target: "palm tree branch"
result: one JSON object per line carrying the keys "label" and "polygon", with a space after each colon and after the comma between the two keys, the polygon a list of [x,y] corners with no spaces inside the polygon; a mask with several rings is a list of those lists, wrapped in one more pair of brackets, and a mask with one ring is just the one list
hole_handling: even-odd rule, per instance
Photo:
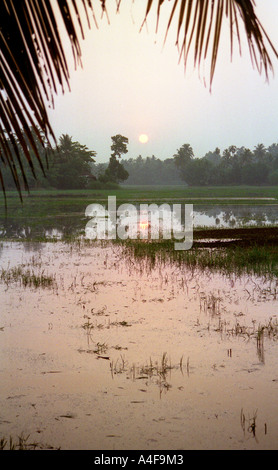
{"label": "palm tree branch", "polygon": [[[241,37],[239,27],[239,19],[243,25],[253,66],[256,66],[261,74],[263,70],[268,81],[269,71],[274,71],[270,55],[270,50],[278,58],[277,52],[274,46],[259,20],[255,12],[254,6],[255,4],[254,0],[179,0],[180,5],[177,23],[177,38],[176,43],[180,49],[180,58],[184,56],[184,65],[187,66],[188,58],[193,42],[193,38],[195,38],[194,51],[194,64],[200,66],[202,59],[206,59],[208,53],[209,45],[212,41],[211,48],[210,83],[212,85],[215,70],[220,41],[224,12],[229,21],[231,50],[231,57],[233,54],[233,44],[234,28],[238,42],[241,54]],[[177,0],[175,0],[171,10],[170,17],[166,30],[165,38],[167,37],[170,27],[173,22],[174,13],[177,6]],[[149,0],[148,1],[144,22],[146,22],[148,16],[155,1]],[[182,24],[184,29],[183,38],[181,38]],[[210,19],[208,13],[209,5],[211,5],[210,12]],[[195,4],[195,10],[192,15],[192,10]],[[160,9],[156,12],[159,16]],[[207,43],[204,49],[204,43]],[[160,6],[160,0],[158,0]]]}

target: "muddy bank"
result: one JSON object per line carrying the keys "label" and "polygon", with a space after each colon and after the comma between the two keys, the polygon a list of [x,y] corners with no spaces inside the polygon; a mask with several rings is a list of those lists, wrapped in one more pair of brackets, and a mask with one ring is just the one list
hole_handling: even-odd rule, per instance
{"label": "muddy bank", "polygon": [[202,229],[194,231],[194,247],[227,247],[240,246],[244,247],[255,246],[278,246],[278,227],[251,227],[249,228],[223,229]]}

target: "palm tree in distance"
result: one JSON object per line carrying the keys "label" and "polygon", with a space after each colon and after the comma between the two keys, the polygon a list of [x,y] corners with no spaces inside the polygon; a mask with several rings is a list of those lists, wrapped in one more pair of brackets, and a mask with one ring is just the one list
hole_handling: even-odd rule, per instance
{"label": "palm tree in distance", "polygon": [[[61,0],[6,0],[0,2],[0,182],[5,195],[5,183],[2,170],[6,165],[10,170],[21,199],[21,180],[24,179],[24,166],[22,160],[25,159],[33,170],[33,158],[37,159],[43,172],[44,168],[39,145],[43,148],[49,147],[52,138],[56,144],[55,136],[48,118],[47,106],[54,106],[54,95],[58,93],[58,88],[64,93],[65,86],[69,88],[69,74],[66,55],[57,24],[60,15],[67,35],[70,40],[76,65],[81,64],[81,49],[78,37],[78,29],[84,39],[83,21],[78,8],[84,9],[89,27],[91,16],[97,26],[95,9],[101,8],[101,14],[108,15],[106,0]],[[173,23],[173,17],[177,16],[177,29],[176,44],[179,49],[180,56],[186,66],[190,50],[194,51],[194,66],[200,66],[201,62],[210,56],[210,83],[212,83],[217,59],[222,23],[225,16],[229,19],[231,44],[231,54],[233,54],[233,39],[234,35],[241,47],[240,29],[243,25],[253,65],[257,67],[259,73],[264,72],[267,79],[273,67],[270,55],[272,51],[277,59],[278,54],[258,18],[255,12],[255,0],[171,0],[171,4],[165,38]],[[146,0],[146,10],[141,27],[146,23],[151,11],[155,8],[158,28],[160,15],[164,0]],[[124,7],[125,2],[114,0],[117,12]],[[19,166],[22,179],[18,175]],[[28,189],[27,182],[24,189]]]}

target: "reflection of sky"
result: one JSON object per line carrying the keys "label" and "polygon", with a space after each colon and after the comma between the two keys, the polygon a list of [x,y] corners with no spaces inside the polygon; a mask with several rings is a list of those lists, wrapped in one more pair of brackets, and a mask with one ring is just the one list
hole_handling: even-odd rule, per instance
{"label": "reflection of sky", "polygon": [[194,210],[194,227],[218,227],[228,228],[239,227],[262,224],[265,225],[272,225],[278,223],[278,214],[277,208],[256,206],[258,207],[239,207],[231,208],[229,207],[225,210],[213,207],[202,211]]}
{"label": "reflection of sky", "polygon": [[[189,224],[189,219],[184,225],[184,214],[180,219],[180,215],[176,216],[170,209],[148,215],[143,211],[140,218],[140,211],[136,210],[135,206],[130,206],[134,208],[133,212],[125,214],[124,218],[119,217],[117,220],[117,236],[122,239],[127,238],[148,238],[148,233],[153,240],[163,234],[164,238],[172,238],[171,229],[173,230],[174,238],[178,238],[179,234],[184,235],[184,230],[191,230],[191,219]],[[268,225],[277,224],[278,220],[278,216],[276,207],[241,207],[237,206],[233,208],[228,206],[224,209],[216,206],[206,208],[205,210],[193,210],[193,223],[194,227],[231,228],[261,225]],[[86,228],[86,237],[93,238],[106,239],[107,227],[111,226],[111,220],[104,217],[95,217],[88,224],[94,226]],[[143,227],[139,222],[144,222]],[[121,227],[124,229],[122,234]]]}
{"label": "reflection of sky", "polygon": [[[238,206],[226,205],[214,205],[198,207],[193,205],[194,227],[212,227],[224,228],[243,227],[251,225],[278,225],[278,211],[276,205],[263,206],[247,205]],[[78,236],[85,231],[86,225],[91,217],[78,216],[68,219],[69,218],[58,219],[55,217],[47,219],[47,225],[44,226],[42,221],[35,226],[31,227],[28,219],[19,221],[10,219],[8,224],[4,220],[0,221],[0,240],[4,238],[14,238],[22,241],[26,238],[31,240],[37,237],[45,237],[51,239],[53,238],[60,239],[65,236]],[[184,214],[182,217],[182,224],[184,221]],[[0,245],[0,257],[1,255],[1,243]]]}
{"label": "reflection of sky", "polygon": [[201,212],[194,211],[194,227],[203,227],[201,226],[210,227],[228,227],[231,225],[229,224],[234,224],[235,218],[231,217],[229,221],[224,221],[224,218],[225,214],[223,213],[219,214],[218,218],[207,214],[199,213]]}

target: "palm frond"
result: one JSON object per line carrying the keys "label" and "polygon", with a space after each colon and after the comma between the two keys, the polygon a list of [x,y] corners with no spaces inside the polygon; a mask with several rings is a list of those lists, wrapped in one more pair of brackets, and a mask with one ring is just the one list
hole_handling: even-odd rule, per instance
{"label": "palm frond", "polygon": [[[106,0],[41,0],[3,0],[0,4],[0,183],[5,194],[5,179],[2,171],[4,166],[8,167],[12,175],[16,187],[21,197],[21,177],[25,188],[28,189],[22,155],[34,172],[33,158],[37,159],[43,172],[44,166],[38,144],[44,148],[49,145],[52,138],[56,144],[55,136],[48,118],[47,105],[54,106],[54,96],[60,89],[63,94],[65,87],[70,88],[70,79],[66,56],[57,23],[59,14],[71,44],[71,47],[76,66],[81,63],[81,49],[78,37],[78,31],[84,39],[84,32],[79,7],[85,10],[85,16],[90,27],[89,11],[97,25],[93,4],[100,5],[102,12],[108,16],[106,9]],[[231,45],[231,55],[233,51],[233,39],[235,35],[241,47],[240,25],[244,26],[246,36],[253,65],[257,67],[260,73],[264,71],[266,78],[273,69],[270,53],[273,52],[277,59],[278,54],[256,15],[254,0],[171,0],[171,5],[165,38],[173,24],[177,12],[177,27],[176,43],[179,48],[180,57],[187,66],[190,50],[194,51],[194,65],[199,66],[210,54],[210,83],[213,79],[217,60],[224,15],[229,18]],[[146,8],[143,26],[148,19],[151,11],[156,7],[157,29],[164,0],[146,0]],[[115,0],[117,13],[125,2]]]}
{"label": "palm frond", "polygon": [[[16,188],[22,199],[20,180],[17,168],[16,161],[19,166],[25,189],[29,189],[19,148],[22,150],[29,165],[33,171],[33,164],[31,154],[32,150],[43,171],[44,167],[37,143],[32,128],[35,133],[42,147],[45,147],[45,141],[41,135],[41,130],[49,145],[51,138],[56,139],[48,118],[47,104],[54,105],[54,96],[58,91],[58,86],[64,92],[65,86],[69,87],[69,73],[64,49],[58,29],[56,17],[59,10],[71,44],[73,54],[76,64],[81,62],[81,50],[76,29],[74,23],[73,14],[77,17],[82,36],[84,35],[76,1],[72,0],[74,14],[71,13],[68,0],[58,0],[55,11],[50,0],[6,0],[0,3],[0,152],[1,156],[0,171],[0,179],[3,191],[5,187],[1,164],[10,168]],[[81,0],[87,14],[87,5],[92,8],[90,1]]]}
{"label": "palm frond", "polygon": [[[277,59],[278,54],[274,46],[259,20],[255,12],[255,0],[173,0],[165,35],[165,41],[177,12],[177,27],[176,44],[180,51],[180,59],[183,59],[185,68],[187,65],[189,54],[193,48],[194,54],[194,66],[200,66],[202,60],[207,59],[209,52],[211,57],[210,72],[210,84],[212,84],[216,65],[224,15],[228,18],[230,29],[231,57],[233,54],[233,46],[234,36],[238,41],[240,53],[242,40],[240,32],[240,23],[244,28],[246,37],[249,48],[252,64],[257,67],[260,74],[264,71],[267,81],[269,77],[269,72],[273,72],[273,67],[270,55],[271,51]],[[158,24],[161,8],[165,0],[148,0],[144,21],[141,27],[145,24],[151,11],[153,6],[157,3],[157,26]]]}

